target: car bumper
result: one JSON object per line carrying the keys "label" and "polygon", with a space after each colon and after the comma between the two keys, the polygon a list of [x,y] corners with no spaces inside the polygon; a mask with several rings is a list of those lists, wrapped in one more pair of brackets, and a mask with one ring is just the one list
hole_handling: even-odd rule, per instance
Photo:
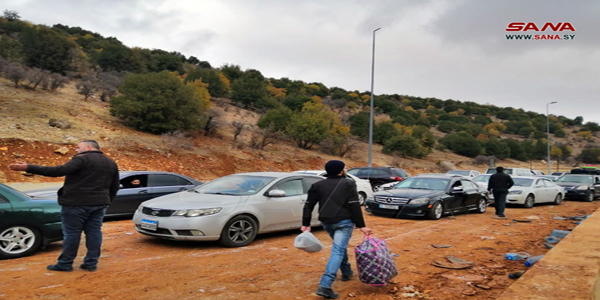
{"label": "car bumper", "polygon": [[430,211],[428,204],[422,205],[409,205],[411,204],[403,205],[389,205],[389,209],[386,204],[379,203],[372,201],[368,201],[366,204],[368,211],[374,215],[391,217],[408,216],[423,216],[427,215]]}
{"label": "car bumper", "polygon": [[[209,216],[191,217],[157,217],[149,215],[136,211],[133,218],[133,222],[137,231],[142,234],[159,238],[174,240],[214,241],[219,239],[221,234],[222,229],[227,219],[217,214]],[[157,229],[153,230],[142,228],[142,220],[147,220],[157,222]]]}
{"label": "car bumper", "polygon": [[589,190],[566,190],[565,197],[565,198],[578,199],[583,199],[587,198],[590,192]]}
{"label": "car bumper", "polygon": [[524,204],[527,194],[523,194],[508,194],[507,197],[507,203],[514,204]]}

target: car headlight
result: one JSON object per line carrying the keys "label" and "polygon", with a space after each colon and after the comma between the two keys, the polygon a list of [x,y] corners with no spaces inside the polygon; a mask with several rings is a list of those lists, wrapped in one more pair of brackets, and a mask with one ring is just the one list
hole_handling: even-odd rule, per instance
{"label": "car headlight", "polygon": [[589,187],[585,185],[583,186],[579,186],[576,188],[574,189],[581,190],[587,190]]}
{"label": "car headlight", "polygon": [[523,192],[520,190],[516,190],[512,191],[509,191],[509,194],[520,194]]}
{"label": "car headlight", "polygon": [[137,209],[138,212],[142,212],[143,208],[142,204],[141,206],[140,204]]}
{"label": "car headlight", "polygon": [[429,198],[418,198],[416,199],[410,200],[409,204],[418,204],[422,205],[424,204],[428,204],[430,200]]}
{"label": "car headlight", "polygon": [[173,213],[172,216],[178,216],[191,217],[204,216],[211,215],[219,213],[222,209],[221,207],[217,207],[219,208],[200,209],[182,210],[178,210]]}

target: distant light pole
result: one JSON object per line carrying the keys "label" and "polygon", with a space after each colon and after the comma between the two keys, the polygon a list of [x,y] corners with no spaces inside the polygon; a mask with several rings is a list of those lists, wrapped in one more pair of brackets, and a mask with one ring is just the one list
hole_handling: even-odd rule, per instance
{"label": "distant light pole", "polygon": [[368,167],[372,167],[372,158],[373,136],[373,130],[374,108],[374,73],[375,51],[375,40],[376,32],[382,28],[378,28],[373,31],[373,40],[372,59],[371,82],[371,86],[370,109],[369,130],[369,134],[368,157]]}
{"label": "distant light pole", "polygon": [[549,121],[549,105],[558,103],[554,101],[546,104],[547,128],[547,171],[548,173],[546,174],[550,175],[551,173],[551,163],[550,158],[551,160],[550,153],[550,140]]}

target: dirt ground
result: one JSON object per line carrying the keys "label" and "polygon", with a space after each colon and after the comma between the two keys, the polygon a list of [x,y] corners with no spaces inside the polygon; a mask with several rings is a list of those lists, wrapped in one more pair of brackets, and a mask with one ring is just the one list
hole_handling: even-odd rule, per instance
{"label": "dirt ground", "polygon": [[[323,230],[314,230],[315,234],[325,245],[325,251],[309,254],[293,248],[293,239],[299,232],[291,231],[260,236],[251,245],[241,248],[224,248],[213,242],[175,242],[148,237],[135,232],[131,220],[112,220],[105,222],[103,252],[98,271],[93,273],[77,269],[70,273],[47,272],[44,266],[54,263],[61,249],[60,242],[52,244],[46,249],[32,256],[0,262],[0,299],[259,299],[264,300],[287,299],[321,299],[315,293],[332,244]],[[528,269],[521,262],[504,260],[504,253],[524,251],[536,256],[547,252],[542,240],[554,229],[568,230],[576,226],[572,220],[553,220],[553,216],[573,216],[590,214],[600,207],[600,202],[587,203],[568,200],[559,206],[539,205],[531,209],[510,206],[507,211],[508,220],[493,219],[493,207],[483,214],[465,214],[445,217],[437,221],[417,219],[395,219],[366,215],[366,224],[374,229],[374,236],[386,240],[392,252],[398,255],[395,259],[400,274],[386,287],[371,287],[361,283],[356,277],[347,282],[336,281],[333,286],[342,299],[496,299],[514,280],[507,278],[509,273]],[[431,265],[434,260],[442,261],[450,255],[473,262],[473,267],[463,270],[453,270],[438,268]],[[361,243],[362,235],[356,230],[350,243],[350,259],[355,269],[353,248]],[[449,244],[451,248],[434,248],[431,244]],[[522,219],[531,218],[531,223],[514,222],[513,219]],[[77,265],[84,254],[83,247]]]}

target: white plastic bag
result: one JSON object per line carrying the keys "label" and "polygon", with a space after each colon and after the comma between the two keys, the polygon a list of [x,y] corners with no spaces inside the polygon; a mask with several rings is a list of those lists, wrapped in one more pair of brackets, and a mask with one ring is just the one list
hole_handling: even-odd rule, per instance
{"label": "white plastic bag", "polygon": [[297,249],[303,250],[309,253],[313,253],[321,251],[323,249],[323,245],[321,243],[312,233],[307,231],[302,233],[295,238],[294,245]]}

